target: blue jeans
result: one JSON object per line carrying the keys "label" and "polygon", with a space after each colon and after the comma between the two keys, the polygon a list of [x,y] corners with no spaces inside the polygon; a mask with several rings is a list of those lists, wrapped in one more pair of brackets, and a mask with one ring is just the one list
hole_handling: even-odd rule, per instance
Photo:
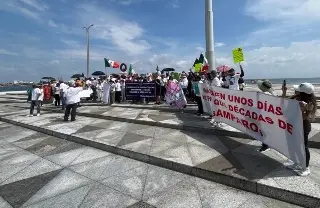
{"label": "blue jeans", "polygon": [[40,114],[40,101],[38,100],[36,101],[31,101],[30,110],[30,115],[33,115],[34,111],[34,107],[36,106],[37,112],[37,114]]}

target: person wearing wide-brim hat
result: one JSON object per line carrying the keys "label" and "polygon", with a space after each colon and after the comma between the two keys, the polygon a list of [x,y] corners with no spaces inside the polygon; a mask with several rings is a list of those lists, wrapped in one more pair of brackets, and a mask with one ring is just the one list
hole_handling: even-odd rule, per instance
{"label": "person wearing wide-brim hat", "polygon": [[257,83],[258,88],[264,93],[266,94],[273,95],[273,91],[272,84],[269,80],[258,80]]}
{"label": "person wearing wide-brim hat", "polygon": [[[257,83],[258,88],[264,93],[269,95],[273,95],[273,91],[272,84],[269,80],[258,80]],[[269,146],[263,143],[262,142],[262,146],[259,150],[259,152],[265,152],[270,150]]]}

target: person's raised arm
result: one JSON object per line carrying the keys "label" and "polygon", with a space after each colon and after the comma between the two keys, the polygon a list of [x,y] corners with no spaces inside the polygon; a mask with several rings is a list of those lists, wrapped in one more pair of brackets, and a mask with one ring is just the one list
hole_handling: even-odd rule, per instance
{"label": "person's raised arm", "polygon": [[241,69],[240,77],[243,77],[244,75],[244,71],[242,65],[240,63],[240,71]]}

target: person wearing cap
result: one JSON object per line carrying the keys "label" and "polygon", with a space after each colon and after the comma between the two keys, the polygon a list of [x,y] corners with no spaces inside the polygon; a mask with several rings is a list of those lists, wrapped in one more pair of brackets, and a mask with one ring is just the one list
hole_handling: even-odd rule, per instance
{"label": "person wearing cap", "polygon": [[[308,146],[308,140],[309,134],[311,131],[311,120],[314,119],[317,109],[317,105],[316,98],[314,94],[315,89],[313,85],[309,83],[301,83],[303,84],[293,86],[295,91],[295,95],[291,97],[291,99],[295,99],[299,102],[303,120],[303,132],[305,148],[306,160],[306,168],[303,168],[297,164],[295,164],[290,161],[286,163],[285,164],[287,168],[291,169],[295,172],[300,176],[306,176],[310,174],[309,162],[310,160],[310,152]],[[287,88],[284,85],[282,88],[283,94],[281,96],[286,97]]]}
{"label": "person wearing cap", "polygon": [[[258,80],[257,83],[258,88],[260,89],[262,93],[269,95],[274,95],[273,91],[272,84],[269,80]],[[262,142],[262,146],[259,150],[260,153],[265,152],[270,150],[269,146],[263,143]]]}

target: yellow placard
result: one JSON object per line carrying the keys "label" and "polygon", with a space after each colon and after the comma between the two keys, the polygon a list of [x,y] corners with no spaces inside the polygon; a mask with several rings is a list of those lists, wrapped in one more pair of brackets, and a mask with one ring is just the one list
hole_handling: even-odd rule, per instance
{"label": "yellow placard", "polygon": [[232,53],[233,55],[234,63],[239,63],[243,61],[244,61],[244,57],[243,50],[242,48],[236,48],[234,49],[233,49]]}
{"label": "yellow placard", "polygon": [[194,68],[195,72],[200,72],[202,67],[202,64],[200,63],[196,64],[195,64]]}

